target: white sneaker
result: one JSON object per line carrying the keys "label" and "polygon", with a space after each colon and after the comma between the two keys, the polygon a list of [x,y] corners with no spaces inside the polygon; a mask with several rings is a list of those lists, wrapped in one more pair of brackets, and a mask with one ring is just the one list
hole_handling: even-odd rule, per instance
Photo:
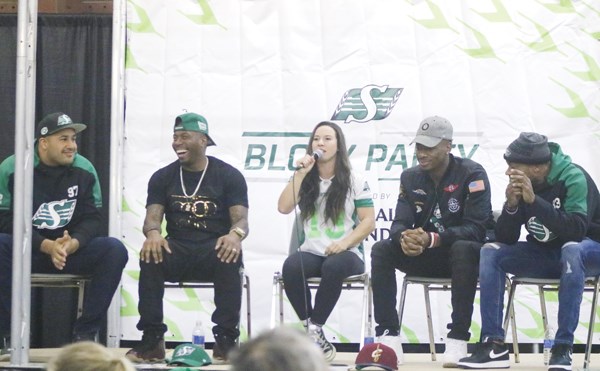
{"label": "white sneaker", "polygon": [[450,338],[446,339],[445,351],[443,355],[443,368],[458,368],[457,364],[460,359],[467,357],[467,343],[466,341]]}
{"label": "white sneaker", "polygon": [[336,355],[336,349],[326,338],[324,334],[321,326],[313,325],[315,324],[310,323],[308,327],[308,334],[315,343],[322,351],[324,355],[327,362],[333,361]]}
{"label": "white sneaker", "polygon": [[387,346],[391,348],[396,353],[398,364],[398,366],[402,365],[403,361],[403,351],[400,336],[383,335],[378,338],[378,342]]}

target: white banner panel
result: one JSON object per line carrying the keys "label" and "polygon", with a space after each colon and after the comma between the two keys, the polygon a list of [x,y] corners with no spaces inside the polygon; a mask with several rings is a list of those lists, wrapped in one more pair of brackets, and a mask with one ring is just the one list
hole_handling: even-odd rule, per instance
{"label": "white banner panel", "polygon": [[[421,118],[437,114],[448,118],[454,124],[454,155],[473,158],[487,169],[492,185],[493,205],[498,210],[504,201],[505,175],[504,148],[523,131],[539,131],[563,146],[564,151],[600,181],[600,170],[594,160],[599,159],[600,79],[600,5],[598,1],[540,1],[460,0],[412,1],[380,0],[367,1],[187,0],[156,1],[131,0],[128,7],[126,148],[123,232],[131,257],[124,280],[122,311],[123,339],[139,339],[137,306],[138,254],[144,239],[141,229],[144,218],[147,183],[152,173],[176,158],[170,146],[174,117],[186,109],[206,116],[215,146],[207,151],[241,169],[249,184],[250,234],[244,242],[245,263],[252,282],[252,324],[255,332],[268,327],[271,314],[272,273],[279,270],[287,254],[292,216],[279,215],[275,207],[279,195],[292,172],[294,160],[304,153],[312,127],[322,120],[332,120],[343,126],[355,170],[368,174],[377,212],[377,229],[367,241],[367,255],[374,241],[386,238],[397,196],[400,172],[415,164],[414,149],[410,144]],[[212,306],[210,290],[169,290],[164,301],[169,340],[189,340],[197,317],[208,327]],[[336,342],[359,342],[360,294],[344,292],[325,329],[329,338]],[[541,342],[542,334],[537,295],[522,288],[518,295],[517,308],[520,342]],[[403,328],[405,342],[428,342],[422,295],[419,287],[410,287]],[[449,294],[433,293],[434,321],[437,341],[444,339],[450,315]],[[584,342],[589,304],[584,298],[582,322],[576,334],[576,342]],[[473,341],[479,338],[480,320],[477,301],[472,327]],[[285,320],[298,322],[288,304]],[[550,294],[551,313],[556,311],[556,295]]]}

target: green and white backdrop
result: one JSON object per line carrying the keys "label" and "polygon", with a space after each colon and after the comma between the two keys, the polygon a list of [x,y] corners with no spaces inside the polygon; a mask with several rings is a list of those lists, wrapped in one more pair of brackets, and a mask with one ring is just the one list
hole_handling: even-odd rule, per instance
{"label": "green and white backdrop", "polygon": [[[294,159],[303,155],[311,129],[322,120],[334,120],[344,128],[354,169],[368,175],[376,209],[377,229],[367,241],[367,257],[374,242],[386,237],[396,200],[400,173],[415,163],[413,146],[408,146],[422,118],[432,115],[446,116],[454,125],[454,155],[473,158],[487,169],[492,185],[494,209],[502,207],[506,183],[503,150],[522,131],[536,131],[548,135],[600,182],[600,134],[600,0],[411,0],[218,0],[132,0],[127,3],[126,124],[123,235],[131,258],[124,275],[121,308],[123,339],[139,340],[137,307],[138,253],[144,239],[141,230],[145,209],[147,183],[152,173],[176,158],[170,146],[174,117],[185,110],[204,114],[217,147],[210,147],[208,153],[231,163],[243,173],[249,185],[250,234],[243,244],[245,264],[252,283],[252,325],[255,333],[268,327],[271,315],[272,277],[287,255],[293,216],[279,215],[276,209],[277,198],[292,173]],[[194,322],[201,318],[209,334],[212,290],[168,290],[164,303],[169,340],[189,340]],[[344,292],[326,326],[327,336],[335,342],[359,342],[361,295]],[[516,300],[520,342],[539,342],[543,336],[537,294],[522,287]],[[418,286],[409,290],[402,335],[405,342],[428,342],[422,291]],[[451,307],[448,293],[433,293],[435,335],[439,343],[444,338]],[[590,299],[584,296],[580,327],[575,342],[585,342]],[[479,337],[480,321],[477,298],[472,326],[473,342]],[[552,321],[556,316],[556,295],[548,294]],[[299,323],[288,304],[285,321]]]}

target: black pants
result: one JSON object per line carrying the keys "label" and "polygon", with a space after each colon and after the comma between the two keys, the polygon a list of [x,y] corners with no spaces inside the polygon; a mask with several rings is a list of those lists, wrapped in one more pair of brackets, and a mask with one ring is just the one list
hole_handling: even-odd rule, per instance
{"label": "black pants", "polygon": [[[32,251],[32,265],[31,269],[33,273],[72,274],[91,275],[91,280],[86,290],[84,299],[82,316],[75,323],[73,333],[84,334],[99,331],[104,317],[121,279],[122,272],[128,260],[127,250],[119,240],[111,237],[96,237],[89,241],[87,245],[80,248],[74,254],[67,256],[67,262],[63,270],[56,269],[52,263],[49,255],[36,251]],[[12,235],[0,234],[0,335],[4,336],[10,333],[10,322],[12,282]]]}
{"label": "black pants", "polygon": [[426,276],[438,278],[451,278],[452,284],[451,290],[452,316],[452,322],[448,326],[449,332],[447,337],[467,341],[471,338],[469,331],[473,309],[473,303],[477,286],[479,254],[482,243],[470,241],[457,241],[451,246],[442,246],[437,248],[427,249],[420,255],[413,257],[406,256],[398,243],[390,240],[383,240],[373,246],[371,254],[371,270],[375,319],[378,325],[375,330],[378,337],[388,330],[390,335],[398,335],[400,330],[396,305],[397,287],[395,273],[396,268],[408,275]]}
{"label": "black pants", "polygon": [[[343,280],[348,276],[364,273],[364,263],[355,253],[348,251],[324,257],[306,252],[298,252],[289,256],[284,263],[282,271],[285,291],[289,300],[300,320],[310,319],[315,324],[324,325],[338,300],[342,289]],[[312,307],[311,293],[303,279],[301,266],[304,266],[304,278],[321,277],[321,281],[316,293],[314,305]]]}
{"label": "black pants", "polygon": [[240,270],[242,266],[242,255],[239,256],[236,263],[225,263],[217,258],[217,252],[214,247],[217,239],[211,240],[201,245],[197,243],[183,242],[179,240],[168,239],[169,246],[172,254],[163,251],[163,263],[146,263],[140,260],[139,301],[138,307],[140,318],[137,327],[140,331],[158,333],[163,333],[167,331],[167,327],[163,322],[163,310],[164,282],[180,282],[188,280],[194,280],[209,281],[214,283],[214,296],[215,310],[212,315],[212,322],[216,324],[213,328],[213,334],[225,335],[236,340],[239,335],[238,328],[242,289],[240,274]]}

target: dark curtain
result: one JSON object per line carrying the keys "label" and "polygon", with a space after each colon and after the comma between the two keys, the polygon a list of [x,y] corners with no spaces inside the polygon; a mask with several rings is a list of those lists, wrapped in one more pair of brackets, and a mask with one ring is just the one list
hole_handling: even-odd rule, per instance
{"label": "dark curtain", "polygon": [[[104,231],[108,231],[108,190],[110,150],[112,15],[45,15],[38,16],[36,88],[36,124],[48,113],[61,111],[69,115],[74,121],[88,124],[87,129],[79,135],[78,143],[79,151],[95,165],[100,179],[103,196]],[[0,127],[0,161],[14,153],[17,32],[17,14],[0,14]],[[58,346],[69,341],[75,306],[57,317],[58,305],[65,301],[74,303],[74,296],[66,290],[44,289],[44,294],[32,299],[32,330],[41,328],[43,333],[32,334],[31,346]]]}
{"label": "dark curtain", "polygon": [[[38,23],[36,93],[36,124],[48,113],[63,111],[75,121],[87,124],[87,129],[78,136],[79,152],[94,164],[99,174],[104,201],[104,212],[107,217],[108,186],[110,150],[110,109],[112,30],[112,15],[39,15]],[[0,161],[14,153],[16,68],[17,16],[13,14],[0,14],[0,124],[2,128],[0,135]]]}

